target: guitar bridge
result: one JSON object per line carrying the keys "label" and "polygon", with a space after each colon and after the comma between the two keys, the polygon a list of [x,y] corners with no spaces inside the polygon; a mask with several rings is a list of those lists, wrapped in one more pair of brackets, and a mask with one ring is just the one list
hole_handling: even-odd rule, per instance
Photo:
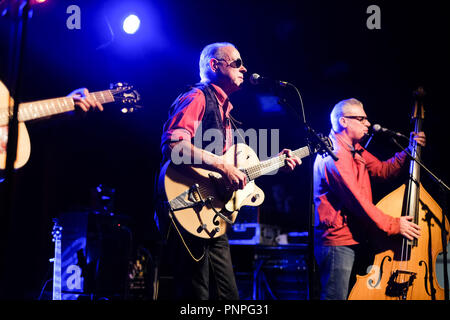
{"label": "guitar bridge", "polygon": [[217,210],[213,207],[212,202],[213,198],[209,197],[205,200],[203,200],[201,195],[198,189],[199,188],[198,184],[195,184],[187,190],[168,202],[171,211],[175,211],[182,210],[188,208],[195,208],[200,206],[202,207],[208,205],[214,212],[218,216],[228,223],[233,225],[233,221],[227,218],[224,214]]}
{"label": "guitar bridge", "polygon": [[171,211],[175,211],[182,210],[188,208],[194,208],[199,206],[203,207],[206,203],[202,198],[200,193],[198,189],[199,188],[198,184],[194,184],[194,185],[173,199],[168,202]]}

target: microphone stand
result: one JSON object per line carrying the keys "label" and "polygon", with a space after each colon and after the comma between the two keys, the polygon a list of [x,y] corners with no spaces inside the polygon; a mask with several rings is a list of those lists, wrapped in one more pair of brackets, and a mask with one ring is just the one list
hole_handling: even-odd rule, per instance
{"label": "microphone stand", "polygon": [[314,251],[315,216],[314,195],[314,188],[313,165],[312,152],[315,148],[314,145],[320,145],[320,150],[332,157],[335,162],[339,159],[322,139],[323,135],[315,131],[306,121],[305,110],[301,95],[298,89],[293,84],[286,82],[284,86],[290,86],[296,91],[300,101],[301,111],[301,117],[297,110],[293,108],[284,100],[281,101],[291,107],[302,122],[303,126],[307,133],[306,142],[311,153],[311,157],[308,158],[309,169],[310,173],[310,191],[308,223],[308,251],[307,255],[308,275],[308,292],[309,300],[316,300],[317,296],[314,290],[316,287],[316,267]]}
{"label": "microphone stand", "polygon": [[442,215],[441,228],[441,232],[443,251],[443,268],[444,282],[445,300],[449,301],[449,284],[447,260],[447,242],[446,240],[447,232],[445,229],[446,225],[445,224],[445,218],[447,214],[447,206],[446,195],[450,190],[449,186],[444,183],[442,179],[439,178],[424,165],[420,160],[415,157],[408,151],[400,145],[394,137],[392,137],[391,140],[412,159],[417,163],[433,178],[435,182],[437,182],[440,187],[441,191],[444,193],[443,197],[444,203]]}
{"label": "microphone stand", "polygon": [[430,174],[430,175],[441,187],[442,188],[448,192],[449,190],[450,192],[450,187],[445,184],[442,179],[439,178],[432,172],[419,160],[415,157],[408,151],[399,144],[395,138],[392,138],[392,141],[410,157],[417,163],[426,171]]}
{"label": "microphone stand", "polygon": [[[19,1],[10,1],[9,8],[3,13],[10,15],[13,21],[12,27],[14,32],[14,37],[11,41],[11,59],[9,79],[11,88],[10,95],[15,97],[13,109],[10,112],[10,117],[8,125],[8,137],[5,170],[5,178],[3,182],[4,192],[1,204],[3,208],[0,218],[5,226],[2,236],[0,247],[0,275],[5,274],[9,240],[11,223],[11,217],[13,204],[14,176],[14,164],[17,156],[18,138],[18,116],[19,102],[21,95],[20,88],[22,77],[22,71],[28,18],[31,13],[31,7],[30,0],[23,0]],[[4,294],[0,291],[0,297]]]}

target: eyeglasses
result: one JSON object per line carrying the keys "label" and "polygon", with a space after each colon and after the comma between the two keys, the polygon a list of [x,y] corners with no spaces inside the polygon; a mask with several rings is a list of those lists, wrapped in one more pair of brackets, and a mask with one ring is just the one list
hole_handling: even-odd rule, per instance
{"label": "eyeglasses", "polygon": [[359,122],[363,122],[364,120],[368,121],[368,117],[364,116],[343,116],[344,118],[355,119],[359,121]]}
{"label": "eyeglasses", "polygon": [[227,63],[227,66],[231,66],[233,68],[240,68],[243,64],[243,63],[242,59],[238,58],[238,59],[229,63],[224,59],[217,59],[216,57],[216,60],[221,61],[223,61]]}

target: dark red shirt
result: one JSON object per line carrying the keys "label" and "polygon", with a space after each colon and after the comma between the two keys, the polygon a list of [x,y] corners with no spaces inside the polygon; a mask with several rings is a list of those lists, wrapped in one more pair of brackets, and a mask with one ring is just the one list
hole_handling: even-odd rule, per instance
{"label": "dark red shirt", "polygon": [[[206,106],[206,99],[201,89],[194,88],[178,98],[176,110],[178,110],[173,114],[169,115],[169,119],[165,123],[163,127],[163,133],[161,139],[161,147],[163,153],[169,152],[168,147],[168,143],[184,140],[190,141],[194,137],[203,117]],[[226,94],[219,86],[212,84],[215,91],[224,127],[226,130],[226,144],[223,151],[225,152],[232,144],[232,130],[230,122],[225,120],[229,117],[229,114],[233,107]]]}
{"label": "dark red shirt", "polygon": [[[324,245],[338,246],[345,245],[353,245],[358,243],[347,223],[348,214],[357,217],[370,218],[378,228],[390,235],[399,233],[400,227],[399,220],[384,213],[373,204],[370,177],[376,177],[384,180],[399,173],[407,156],[405,152],[397,153],[390,160],[380,161],[366,150],[360,154],[351,152],[352,146],[346,142],[343,136],[332,131],[330,135],[334,145],[334,150],[339,160],[335,162],[330,156],[323,158],[319,155],[316,159],[314,165],[314,198],[317,227],[323,232],[321,236]],[[354,146],[356,150],[363,148],[358,144]]]}

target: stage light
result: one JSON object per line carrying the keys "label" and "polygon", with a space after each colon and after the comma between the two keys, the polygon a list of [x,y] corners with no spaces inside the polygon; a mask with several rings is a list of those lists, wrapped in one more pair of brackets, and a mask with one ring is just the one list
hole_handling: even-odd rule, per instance
{"label": "stage light", "polygon": [[123,29],[126,33],[131,34],[132,34],[136,33],[140,26],[140,20],[136,15],[132,14],[128,16],[127,16],[124,21],[123,24]]}

